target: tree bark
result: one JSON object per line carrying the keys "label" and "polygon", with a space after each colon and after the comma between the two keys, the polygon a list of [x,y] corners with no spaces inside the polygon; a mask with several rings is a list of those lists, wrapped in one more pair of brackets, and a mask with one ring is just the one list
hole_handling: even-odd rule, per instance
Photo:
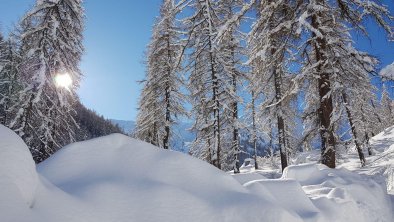
{"label": "tree bark", "polygon": [[[331,168],[335,168],[336,163],[335,156],[336,158],[335,145],[335,140],[332,126],[331,125],[331,118],[333,111],[333,105],[332,98],[330,94],[331,88],[329,73],[324,70],[323,64],[327,58],[325,58],[324,51],[326,48],[326,41],[320,37],[317,37],[315,33],[313,33],[313,38],[317,38],[317,42],[314,46],[315,56],[316,61],[318,64],[317,69],[319,77],[318,82],[318,86],[320,101],[319,113],[320,129],[321,141],[322,145],[321,149],[322,163]],[[313,14],[311,24],[312,22],[312,27],[318,30],[324,34],[324,32],[320,29],[317,16]]]}
{"label": "tree bark", "polygon": [[253,137],[254,155],[255,167],[256,171],[258,169],[257,156],[257,143],[256,120],[255,115],[256,117],[255,104],[255,94],[252,90],[252,115],[253,133]]}
{"label": "tree bark", "polygon": [[[233,145],[235,166],[234,167],[234,173],[240,173],[240,169],[239,154],[240,151],[238,121],[238,103],[236,99],[236,97],[233,101],[232,105],[233,111],[232,109],[233,129]],[[231,56],[232,79],[232,87],[234,95],[237,95],[237,77],[235,67],[235,47],[231,45]],[[231,38],[231,43],[235,42],[233,37],[231,37]],[[232,36],[233,35],[233,31],[230,32]],[[230,5],[230,11],[232,10]]]}
{"label": "tree bark", "polygon": [[215,121],[214,122],[214,149],[216,152],[216,159],[214,160],[214,164],[217,168],[221,169],[221,163],[220,158],[221,153],[220,134],[220,118],[219,107],[220,105],[218,96],[219,82],[215,68],[215,61],[214,56],[212,50],[213,50],[212,41],[213,40],[209,39],[210,61],[211,68],[212,88],[212,100],[214,104],[213,113]]}
{"label": "tree bark", "polygon": [[[282,77],[280,73],[278,72],[276,67],[273,67],[273,72],[275,88],[275,95],[277,104],[276,107],[277,122],[278,134],[278,138],[280,154],[281,163],[282,171],[288,166],[287,159],[286,143],[285,132],[285,124],[283,116],[282,107],[282,88],[281,90],[282,82]],[[272,48],[271,53],[272,55],[275,54],[276,50]]]}
{"label": "tree bark", "polygon": [[163,141],[163,148],[165,149],[169,149],[170,126],[171,111],[170,110],[171,106],[170,105],[170,84],[171,68],[170,66],[171,62],[170,43],[169,34],[167,37],[167,58],[170,62],[167,65],[167,72],[168,78],[166,79],[165,98],[166,109],[165,120],[165,133]]}
{"label": "tree bark", "polygon": [[356,128],[353,120],[351,112],[348,106],[348,102],[347,95],[344,93],[342,93],[343,100],[345,104],[345,107],[348,118],[351,128],[352,133],[354,138],[354,140],[361,164],[362,167],[364,167],[366,163],[366,162],[363,151],[362,150],[362,146],[360,143]]}

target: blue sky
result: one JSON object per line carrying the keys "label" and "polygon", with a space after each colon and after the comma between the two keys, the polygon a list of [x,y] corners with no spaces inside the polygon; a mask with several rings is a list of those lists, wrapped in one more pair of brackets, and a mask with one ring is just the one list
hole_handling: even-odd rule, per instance
{"label": "blue sky", "polygon": [[[158,14],[161,0],[146,0],[142,1],[130,0],[85,0],[85,9],[87,17],[85,35],[85,43],[86,53],[81,64],[81,68],[85,76],[81,84],[79,95],[83,103],[88,107],[95,110],[107,118],[127,120],[135,120],[139,95],[141,87],[136,81],[143,79],[145,70],[143,63],[145,49],[150,39],[151,29],[155,18]],[[370,33],[370,39],[359,37],[355,38],[357,47],[378,57],[381,61],[380,68],[394,62],[394,42],[387,42],[385,33],[372,24],[368,26]],[[35,0],[0,0],[0,22],[3,32],[8,32],[14,23],[18,22],[25,12],[34,4]],[[384,0],[389,7],[394,14],[394,4],[392,0]]]}

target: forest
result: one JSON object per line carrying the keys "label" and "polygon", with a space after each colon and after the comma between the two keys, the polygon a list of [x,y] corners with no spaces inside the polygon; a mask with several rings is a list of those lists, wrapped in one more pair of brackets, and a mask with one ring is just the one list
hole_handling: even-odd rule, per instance
{"label": "forest", "polygon": [[305,1],[290,1],[286,0],[270,1],[204,0],[182,1],[163,1],[158,18],[153,28],[151,40],[146,53],[146,76],[140,98],[139,113],[136,123],[135,137],[165,149],[171,148],[171,141],[178,137],[173,131],[174,125],[186,119],[193,122],[192,131],[197,135],[189,148],[192,155],[208,162],[220,169],[238,172],[240,167],[239,154],[244,151],[240,147],[240,135],[248,140],[256,163],[259,143],[268,144],[266,154],[280,156],[282,170],[289,166],[290,158],[300,152],[321,149],[321,162],[331,168],[335,168],[337,150],[346,150],[349,143],[354,144],[358,152],[361,166],[365,165],[364,149],[371,155],[369,143],[371,137],[394,124],[393,103],[388,91],[393,87],[391,75],[379,75],[379,58],[357,49],[354,40],[359,35],[368,36],[368,22],[372,21],[384,31],[389,41],[393,39],[393,17],[387,6],[374,1],[327,1],[323,0]]}
{"label": "forest", "polygon": [[[212,0],[105,1],[105,7],[91,7],[104,2],[88,0],[37,0],[9,31],[0,30],[0,222],[127,222],[133,221],[156,222],[239,222],[243,221],[288,222],[326,222],[330,221],[393,222],[394,217],[394,51],[383,63],[377,49],[362,51],[360,41],[376,41],[374,37],[384,35],[385,46],[391,47],[394,41],[394,2],[390,0]],[[136,118],[131,121],[110,119],[84,101],[79,90],[86,79],[81,68],[90,42],[99,39],[83,39],[94,22],[89,22],[89,13],[94,10],[107,21],[116,14],[136,12],[139,28],[131,21],[116,21],[117,25],[94,24],[111,36],[109,47],[129,49],[111,29],[130,29],[133,35],[143,37],[144,16],[150,12],[141,10],[143,3],[159,9],[151,29],[149,42],[143,55],[144,74],[139,82],[141,89],[134,96],[139,98]],[[90,89],[95,98],[95,103],[110,107],[114,113],[122,112],[96,94],[98,90],[105,92],[110,100],[124,101],[124,95],[113,96],[110,91],[120,86],[123,78]],[[93,63],[97,66],[113,63],[118,66],[123,55],[104,53]],[[125,73],[106,72],[112,80]],[[118,3],[123,7],[111,12],[109,5]],[[2,7],[13,0],[2,0],[0,4],[0,17]],[[129,71],[137,68],[119,64]]]}

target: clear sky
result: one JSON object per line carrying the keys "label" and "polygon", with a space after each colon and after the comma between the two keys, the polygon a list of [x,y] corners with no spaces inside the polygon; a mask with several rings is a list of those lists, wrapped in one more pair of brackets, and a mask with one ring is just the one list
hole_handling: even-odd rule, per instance
{"label": "clear sky", "polygon": [[[108,118],[127,120],[135,120],[139,93],[141,88],[137,81],[144,78],[144,67],[143,63],[145,49],[150,39],[151,29],[155,18],[158,14],[161,0],[85,0],[85,9],[87,17],[85,36],[85,43],[86,53],[81,64],[81,68],[85,76],[81,84],[79,94],[83,104]],[[355,39],[358,47],[378,57],[382,61],[380,68],[394,62],[394,42],[389,43],[386,39],[385,33],[373,25],[369,25],[370,39],[360,37]],[[34,4],[35,0],[0,0],[0,22],[3,31],[7,32],[23,15]],[[391,10],[394,15],[394,0],[384,0]]]}

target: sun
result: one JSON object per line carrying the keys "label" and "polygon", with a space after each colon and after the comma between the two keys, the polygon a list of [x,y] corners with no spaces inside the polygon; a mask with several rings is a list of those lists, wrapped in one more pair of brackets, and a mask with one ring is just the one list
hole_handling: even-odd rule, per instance
{"label": "sun", "polygon": [[55,78],[55,82],[58,87],[62,87],[68,89],[70,88],[73,82],[71,76],[67,73],[63,73],[65,74],[57,74]]}

